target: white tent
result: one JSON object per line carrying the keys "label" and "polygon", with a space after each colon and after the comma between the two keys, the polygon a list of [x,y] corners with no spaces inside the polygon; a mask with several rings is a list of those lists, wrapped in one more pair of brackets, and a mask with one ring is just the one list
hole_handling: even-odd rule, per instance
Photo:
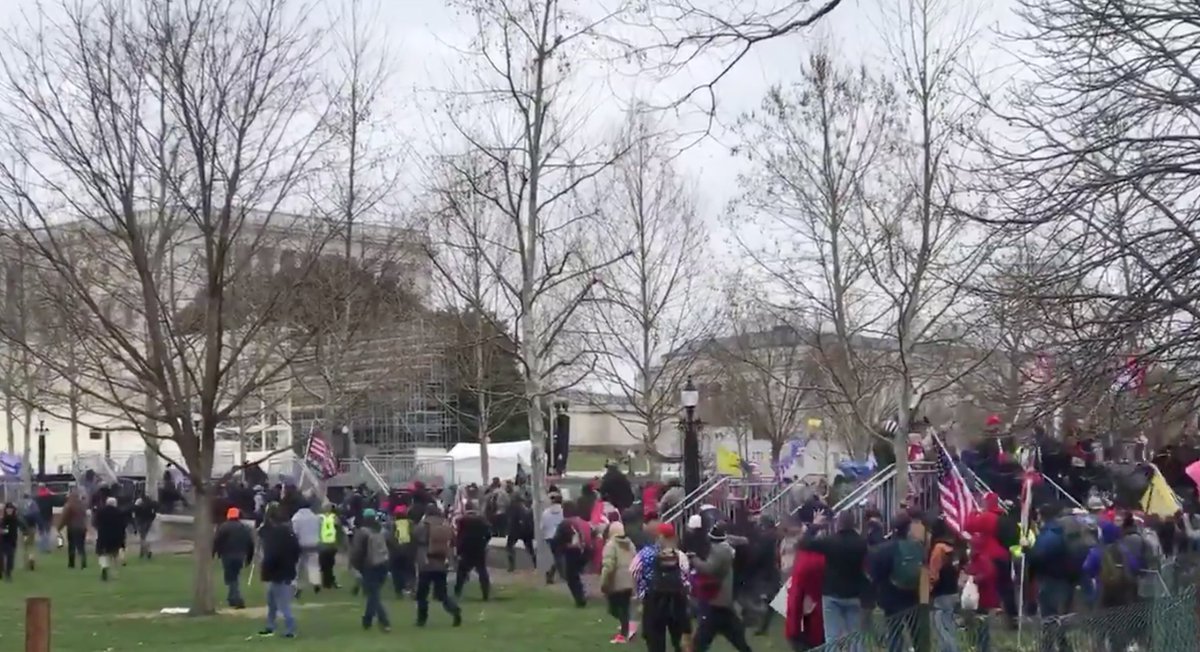
{"label": "white tent", "polygon": [[[488,445],[489,476],[507,480],[516,477],[518,464],[528,473],[531,469],[531,444],[528,440],[521,442],[493,443]],[[480,449],[478,443],[458,443],[447,454],[454,460],[454,482],[461,485],[474,482],[483,486],[491,480],[482,476]]]}

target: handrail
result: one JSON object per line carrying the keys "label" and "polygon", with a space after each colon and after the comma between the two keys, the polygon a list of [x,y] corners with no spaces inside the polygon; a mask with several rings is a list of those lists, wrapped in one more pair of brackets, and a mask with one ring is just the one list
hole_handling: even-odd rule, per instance
{"label": "handrail", "polygon": [[1070,494],[1056,482],[1047,475],[1043,474],[1042,479],[1044,480],[1062,496],[1072,503],[1078,508],[1083,509],[1084,507]]}
{"label": "handrail", "polygon": [[685,504],[689,503],[693,496],[702,492],[707,492],[708,487],[718,481],[721,476],[717,475],[707,477],[693,492],[685,495],[678,503],[673,505],[667,510],[659,515],[661,522],[668,522],[676,516],[684,509]]}
{"label": "handrail", "polygon": [[759,507],[760,511],[764,513],[775,503],[782,499],[784,496],[789,494],[791,489],[796,485],[802,481],[798,478],[795,478],[786,482],[780,484],[776,489],[773,495]]}
{"label": "handrail", "polygon": [[[119,480],[119,476],[113,469],[104,455],[99,453],[82,453],[77,455],[73,462],[73,469],[76,480],[82,484],[84,475],[88,469],[93,470],[103,481],[116,484]],[[89,466],[84,466],[86,460]]]}
{"label": "handrail", "polygon": [[673,521],[705,500],[719,488],[726,484],[729,480],[729,476],[716,474],[690,494],[684,497],[677,506],[663,514],[660,519],[665,524]]}
{"label": "handrail", "polygon": [[[897,473],[896,465],[892,464],[878,471],[865,482],[861,484],[831,507],[831,511],[835,514],[839,513],[862,502],[874,491],[893,479]],[[792,513],[796,513],[800,509],[797,507]]]}
{"label": "handrail", "polygon": [[371,479],[379,488],[380,491],[386,494],[390,491],[390,486],[377,470],[367,457],[364,456],[359,460],[362,468]]}

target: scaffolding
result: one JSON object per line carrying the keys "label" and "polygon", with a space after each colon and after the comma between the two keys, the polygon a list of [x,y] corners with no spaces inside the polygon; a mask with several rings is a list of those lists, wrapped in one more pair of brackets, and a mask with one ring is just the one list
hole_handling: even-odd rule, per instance
{"label": "scaffolding", "polygon": [[[407,452],[422,447],[449,448],[457,439],[452,375],[446,352],[445,329],[436,315],[417,315],[400,321],[376,333],[363,334],[353,350],[343,352],[339,364],[340,387],[330,388],[329,374],[305,373],[304,363],[300,363],[301,374],[293,386],[290,398],[290,419],[293,441],[301,445],[314,430],[324,433],[331,440],[338,457],[362,457],[368,454],[390,454]],[[326,406],[329,396],[335,396],[333,410]],[[306,362],[316,368],[321,362],[315,359]]]}

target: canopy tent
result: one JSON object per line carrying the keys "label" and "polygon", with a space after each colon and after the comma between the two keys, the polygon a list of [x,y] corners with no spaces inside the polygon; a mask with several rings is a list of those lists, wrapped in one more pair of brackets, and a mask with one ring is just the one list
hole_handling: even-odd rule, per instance
{"label": "canopy tent", "polygon": [[[531,470],[532,447],[529,441],[494,443],[488,445],[488,456],[489,476],[504,479],[512,479],[517,475],[518,465],[522,466],[527,473]],[[475,443],[458,443],[446,454],[454,460],[454,482],[460,485],[474,483],[485,485],[491,478],[483,478],[479,444]]]}

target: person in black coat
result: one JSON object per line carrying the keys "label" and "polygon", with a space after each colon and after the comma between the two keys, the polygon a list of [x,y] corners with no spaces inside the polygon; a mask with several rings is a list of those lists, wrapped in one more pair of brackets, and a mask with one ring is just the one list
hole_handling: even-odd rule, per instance
{"label": "person in black coat", "polygon": [[18,544],[22,534],[26,528],[14,504],[6,503],[0,516],[0,573],[5,581],[12,581],[12,575],[14,570]]}
{"label": "person in black coat", "polygon": [[480,514],[476,503],[470,502],[458,524],[456,549],[458,558],[458,563],[454,590],[456,598],[461,598],[462,592],[472,570],[478,574],[483,601],[488,601],[490,593],[490,580],[486,558],[491,535],[489,523]]}
{"label": "person in black coat", "polygon": [[608,466],[601,480],[599,490],[600,496],[619,510],[625,510],[632,506],[635,500],[633,489],[627,477],[619,469],[615,463]]}
{"label": "person in black coat", "polygon": [[109,577],[109,570],[125,545],[126,530],[128,523],[127,515],[119,508],[117,499],[109,496],[94,516],[94,527],[96,531],[96,554],[99,560],[102,581],[107,581]]}
{"label": "person in black coat", "polygon": [[296,625],[291,606],[295,595],[295,590],[292,584],[296,580],[301,553],[299,541],[281,507],[276,504],[267,509],[266,521],[259,532],[261,554],[260,569],[262,582],[267,585],[267,625],[259,634],[267,637],[275,633],[277,616],[283,617],[285,628],[285,637],[294,638]]}

